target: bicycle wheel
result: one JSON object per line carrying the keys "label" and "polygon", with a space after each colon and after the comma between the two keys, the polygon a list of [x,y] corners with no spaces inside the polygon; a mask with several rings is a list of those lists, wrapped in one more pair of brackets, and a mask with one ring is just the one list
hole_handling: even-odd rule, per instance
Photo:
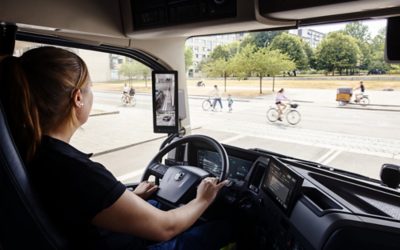
{"label": "bicycle wheel", "polygon": [[121,102],[124,106],[125,105],[129,104],[129,100],[126,96],[122,96],[121,98]]}
{"label": "bicycle wheel", "polygon": [[368,105],[369,103],[369,98],[365,97],[362,97],[359,101],[360,105]]}
{"label": "bicycle wheel", "polygon": [[204,111],[208,111],[211,107],[212,106],[210,100],[204,100],[202,104],[202,107]]}
{"label": "bicycle wheel", "polygon": [[286,117],[287,121],[292,125],[294,125],[300,122],[301,118],[301,117],[300,113],[296,110],[291,110],[287,113]]}
{"label": "bicycle wheel", "polygon": [[279,114],[277,109],[275,108],[272,108],[268,109],[266,114],[267,118],[270,122],[276,122],[278,120]]}
{"label": "bicycle wheel", "polygon": [[135,100],[134,96],[132,96],[130,102],[131,106],[135,106],[136,104],[136,98]]}

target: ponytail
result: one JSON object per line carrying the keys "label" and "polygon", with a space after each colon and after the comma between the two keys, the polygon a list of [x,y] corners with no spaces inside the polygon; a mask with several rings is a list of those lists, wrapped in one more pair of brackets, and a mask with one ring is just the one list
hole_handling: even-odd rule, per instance
{"label": "ponytail", "polygon": [[39,117],[39,113],[34,101],[30,93],[29,84],[24,70],[20,62],[20,58],[10,56],[6,58],[1,62],[0,71],[0,85],[2,89],[1,99],[6,112],[8,122],[12,134],[21,156],[25,162],[29,162],[35,154],[38,146],[40,143],[42,134]]}
{"label": "ponytail", "polygon": [[20,58],[12,57],[7,57],[1,62],[0,75],[1,99],[5,108],[7,117],[12,134],[22,157],[27,162],[32,160],[41,141],[42,135],[48,134],[54,129],[73,118],[72,112],[73,106],[72,94],[75,90],[84,88],[89,80],[88,71],[86,65],[79,56],[69,51],[60,48],[50,47],[39,47],[25,52]]}

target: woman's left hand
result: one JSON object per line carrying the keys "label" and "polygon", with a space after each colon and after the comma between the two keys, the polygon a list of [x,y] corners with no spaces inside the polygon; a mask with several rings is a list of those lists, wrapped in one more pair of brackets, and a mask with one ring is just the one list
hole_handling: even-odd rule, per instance
{"label": "woman's left hand", "polygon": [[136,188],[135,188],[133,192],[140,197],[145,200],[149,198],[158,188],[158,186],[153,182],[144,181],[140,183],[139,184]]}

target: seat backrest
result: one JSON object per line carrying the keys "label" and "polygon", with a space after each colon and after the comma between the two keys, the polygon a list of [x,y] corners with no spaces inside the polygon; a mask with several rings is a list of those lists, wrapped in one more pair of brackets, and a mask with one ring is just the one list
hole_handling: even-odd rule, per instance
{"label": "seat backrest", "polygon": [[68,249],[67,241],[59,232],[51,222],[41,206],[30,183],[24,164],[20,157],[10,134],[10,131],[7,125],[5,112],[0,101],[0,245],[2,250],[15,249],[40,249],[44,250],[51,249]]}

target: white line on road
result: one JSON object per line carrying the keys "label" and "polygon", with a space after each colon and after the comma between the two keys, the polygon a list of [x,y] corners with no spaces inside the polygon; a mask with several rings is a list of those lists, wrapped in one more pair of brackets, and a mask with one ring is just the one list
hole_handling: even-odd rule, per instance
{"label": "white line on road", "polygon": [[220,143],[226,144],[233,141],[246,137],[247,136],[242,134],[241,136],[240,134],[235,136],[234,136],[221,141]]}
{"label": "white line on road", "polygon": [[146,168],[141,168],[143,169],[139,169],[128,173],[117,177],[117,178],[119,181],[123,182],[129,179],[139,176],[143,174]]}
{"label": "white line on road", "polygon": [[334,153],[335,149],[331,148],[327,153],[323,154],[320,158],[316,160],[316,162],[321,163],[332,154]]}
{"label": "white line on road", "polygon": [[320,164],[327,165],[333,160],[341,153],[342,153],[342,150],[335,150],[337,151],[328,158],[322,162],[320,162],[322,163]]}

